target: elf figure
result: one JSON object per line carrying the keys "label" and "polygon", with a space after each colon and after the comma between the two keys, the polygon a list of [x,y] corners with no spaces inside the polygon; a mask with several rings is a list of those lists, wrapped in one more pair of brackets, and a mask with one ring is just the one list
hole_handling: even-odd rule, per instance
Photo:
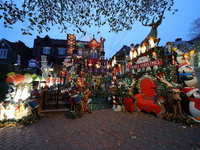
{"label": "elf figure", "polygon": [[6,118],[4,116],[5,114],[5,109],[3,105],[5,103],[2,101],[0,101],[0,121],[1,121]]}

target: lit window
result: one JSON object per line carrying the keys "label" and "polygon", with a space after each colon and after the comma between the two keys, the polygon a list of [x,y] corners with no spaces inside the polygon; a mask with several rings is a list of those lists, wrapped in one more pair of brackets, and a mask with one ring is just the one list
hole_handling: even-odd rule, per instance
{"label": "lit window", "polygon": [[7,56],[7,49],[0,49],[0,57],[1,59],[5,59]]}
{"label": "lit window", "polygon": [[43,54],[50,54],[51,47],[43,47]]}
{"label": "lit window", "polygon": [[65,55],[66,51],[66,48],[58,48],[58,55]]}

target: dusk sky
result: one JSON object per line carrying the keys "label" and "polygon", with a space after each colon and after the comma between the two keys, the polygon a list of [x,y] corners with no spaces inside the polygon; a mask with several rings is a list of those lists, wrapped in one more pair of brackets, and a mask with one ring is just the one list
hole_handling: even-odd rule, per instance
{"label": "dusk sky", "polygon": [[[173,41],[177,38],[181,38],[186,41],[190,40],[189,33],[189,28],[191,27],[191,23],[196,19],[200,17],[200,10],[199,8],[200,4],[200,0],[174,0],[175,4],[174,3],[173,9],[178,9],[178,13],[177,11],[173,16],[171,11],[164,14],[165,19],[163,19],[162,24],[158,28],[158,38],[162,38],[161,39],[159,46],[163,46],[169,41]],[[78,34],[70,29],[67,34],[75,34],[78,41],[79,40],[86,40],[91,39],[94,35],[96,40],[99,41],[100,37],[106,38],[105,45],[105,57],[110,58],[125,45],[130,46],[131,43],[138,44],[147,36],[151,29],[150,27],[145,27],[139,22],[135,22],[132,30],[127,31],[125,30],[118,33],[119,34],[113,33],[109,33],[109,26],[104,26],[100,28],[85,28],[87,35],[83,38],[82,34]],[[33,47],[33,43],[36,36],[45,37],[43,36],[49,35],[50,38],[57,39],[66,39],[66,33],[60,33],[55,26],[51,28],[50,32],[46,32],[39,34],[35,31],[32,36],[28,35],[22,35],[20,29],[23,24],[18,24],[14,25],[14,29],[4,28],[2,19],[0,19],[0,39],[4,38],[12,42],[16,42],[19,40],[25,43],[29,47]],[[97,34],[99,30],[101,33]]]}

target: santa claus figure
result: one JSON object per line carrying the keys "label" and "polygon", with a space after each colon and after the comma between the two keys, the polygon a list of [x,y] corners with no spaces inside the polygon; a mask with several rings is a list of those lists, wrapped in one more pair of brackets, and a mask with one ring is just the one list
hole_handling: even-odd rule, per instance
{"label": "santa claus figure", "polygon": [[188,97],[189,101],[190,101],[189,104],[189,109],[190,113],[192,116],[191,118],[195,121],[200,123],[200,92],[198,88],[192,87],[188,87],[190,88],[183,88],[183,92],[185,92]]}

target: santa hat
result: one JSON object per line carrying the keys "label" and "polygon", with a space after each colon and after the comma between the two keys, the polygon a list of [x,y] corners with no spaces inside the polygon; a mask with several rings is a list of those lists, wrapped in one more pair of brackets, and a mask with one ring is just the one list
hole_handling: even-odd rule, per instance
{"label": "santa hat", "polygon": [[178,71],[185,67],[186,66],[188,66],[188,63],[185,63],[178,66]]}
{"label": "santa hat", "polygon": [[194,87],[189,87],[191,88],[185,88],[181,89],[184,90],[182,91],[186,93],[189,98],[194,92],[199,91],[199,89]]}

